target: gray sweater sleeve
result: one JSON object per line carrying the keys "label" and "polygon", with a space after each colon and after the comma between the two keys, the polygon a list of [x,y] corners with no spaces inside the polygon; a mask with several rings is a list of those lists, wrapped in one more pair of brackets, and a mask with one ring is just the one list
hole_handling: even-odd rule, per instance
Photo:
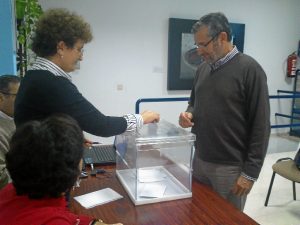
{"label": "gray sweater sleeve", "polygon": [[245,88],[247,107],[249,126],[250,133],[249,134],[249,139],[247,156],[244,163],[243,172],[247,175],[254,178],[258,178],[267,150],[270,132],[270,108],[266,74],[260,66],[261,65],[255,64],[257,65],[249,66],[245,78]]}

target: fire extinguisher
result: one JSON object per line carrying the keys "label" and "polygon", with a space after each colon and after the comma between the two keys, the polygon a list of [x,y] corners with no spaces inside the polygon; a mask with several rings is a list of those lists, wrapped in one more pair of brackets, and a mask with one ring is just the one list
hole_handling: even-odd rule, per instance
{"label": "fire extinguisher", "polygon": [[288,56],[287,61],[287,76],[290,77],[295,77],[296,73],[296,66],[297,60],[297,56],[296,52],[294,52]]}

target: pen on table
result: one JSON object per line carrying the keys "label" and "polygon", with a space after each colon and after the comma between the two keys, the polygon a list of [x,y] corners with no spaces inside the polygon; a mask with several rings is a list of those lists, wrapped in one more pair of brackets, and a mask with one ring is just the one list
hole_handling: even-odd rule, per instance
{"label": "pen on table", "polygon": [[93,171],[94,169],[93,163],[90,163],[91,170]]}

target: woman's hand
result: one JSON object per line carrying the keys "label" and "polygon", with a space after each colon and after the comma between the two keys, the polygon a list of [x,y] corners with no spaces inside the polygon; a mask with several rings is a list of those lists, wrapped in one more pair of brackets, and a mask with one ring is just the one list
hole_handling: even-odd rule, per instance
{"label": "woman's hand", "polygon": [[151,111],[145,110],[147,111],[142,112],[141,115],[143,119],[144,123],[144,124],[159,122],[160,118],[160,115],[158,113]]}

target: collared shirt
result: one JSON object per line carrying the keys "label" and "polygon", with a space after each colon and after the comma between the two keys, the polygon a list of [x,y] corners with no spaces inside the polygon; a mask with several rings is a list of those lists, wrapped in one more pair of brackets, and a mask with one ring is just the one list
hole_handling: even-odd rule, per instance
{"label": "collared shirt", "polygon": [[52,73],[56,76],[61,76],[66,78],[71,81],[72,81],[70,74],[69,74],[64,71],[58,66],[56,64],[45,58],[39,57],[38,56],[30,69],[33,70],[46,70]]}
{"label": "collared shirt", "polygon": [[0,111],[0,118],[8,119],[9,120],[13,120],[13,117],[11,117],[4,113],[5,112]]}
{"label": "collared shirt", "polygon": [[212,69],[215,70],[226,63],[231,59],[239,52],[236,46],[234,46],[234,48],[227,54],[222,58],[218,60],[214,63],[211,64]]}
{"label": "collared shirt", "polygon": [[242,171],[241,176],[242,176],[247,179],[255,182],[256,180],[257,182],[257,178],[252,178],[254,177],[249,176],[243,172]]}

